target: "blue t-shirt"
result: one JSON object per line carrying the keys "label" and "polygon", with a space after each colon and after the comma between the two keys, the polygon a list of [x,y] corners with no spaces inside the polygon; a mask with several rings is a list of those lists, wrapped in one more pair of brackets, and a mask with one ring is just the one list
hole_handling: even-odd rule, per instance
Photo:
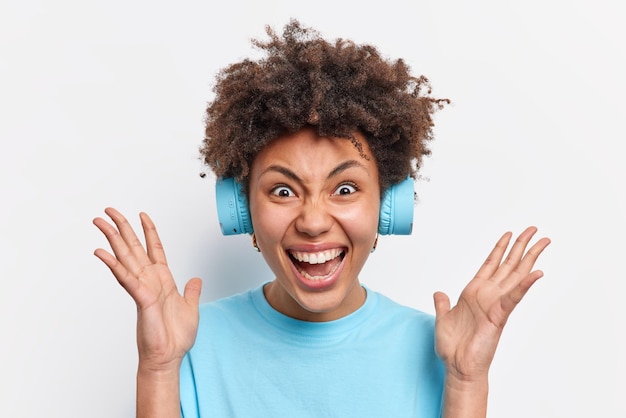
{"label": "blue t-shirt", "polygon": [[337,417],[358,417],[395,418],[410,417],[431,418],[440,417],[444,379],[444,367],[434,351],[434,318],[430,315],[398,304],[380,294],[367,289],[366,302],[355,312],[338,320],[327,322],[309,322],[293,319],[273,309],[266,300],[261,286],[247,292],[201,306],[199,328],[195,344],[184,359],[181,369],[181,410],[185,418],[231,417],[312,418]]}

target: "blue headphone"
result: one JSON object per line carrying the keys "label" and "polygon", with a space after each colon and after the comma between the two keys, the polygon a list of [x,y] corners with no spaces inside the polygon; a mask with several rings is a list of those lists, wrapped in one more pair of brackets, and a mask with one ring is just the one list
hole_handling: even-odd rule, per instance
{"label": "blue headphone", "polygon": [[[412,231],[414,206],[414,182],[412,178],[408,177],[401,182],[390,187],[385,193],[381,202],[378,231],[382,235],[410,235]],[[216,181],[216,202],[219,221],[223,235],[232,235],[246,233],[251,234],[253,230],[247,199],[241,188],[241,184],[231,178],[226,178]]]}

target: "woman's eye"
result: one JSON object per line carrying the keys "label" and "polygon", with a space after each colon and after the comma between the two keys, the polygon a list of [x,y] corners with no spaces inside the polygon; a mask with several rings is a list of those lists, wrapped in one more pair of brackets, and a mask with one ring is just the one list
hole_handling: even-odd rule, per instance
{"label": "woman's eye", "polygon": [[289,187],[285,186],[278,186],[272,190],[272,194],[279,197],[291,197],[296,195],[293,192]]}
{"label": "woman's eye", "polygon": [[350,184],[342,184],[336,189],[334,194],[337,195],[348,195],[353,193],[357,191],[356,187]]}

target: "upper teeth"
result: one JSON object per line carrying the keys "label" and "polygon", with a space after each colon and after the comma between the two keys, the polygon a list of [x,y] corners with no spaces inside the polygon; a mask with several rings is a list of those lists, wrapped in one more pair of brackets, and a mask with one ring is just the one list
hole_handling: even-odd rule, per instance
{"label": "upper teeth", "polygon": [[309,252],[291,251],[290,250],[290,254],[297,260],[301,262],[306,262],[310,264],[321,264],[335,258],[341,254],[343,250],[337,249],[331,249],[329,250],[313,253]]}

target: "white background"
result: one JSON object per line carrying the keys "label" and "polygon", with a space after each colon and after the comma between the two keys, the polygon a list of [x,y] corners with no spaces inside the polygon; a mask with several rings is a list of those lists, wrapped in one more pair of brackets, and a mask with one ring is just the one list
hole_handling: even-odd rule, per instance
{"label": "white background", "polygon": [[265,23],[280,29],[293,16],[329,38],[344,37],[378,46],[389,58],[404,57],[415,73],[429,76],[436,96],[452,98],[454,104],[436,115],[436,138],[419,183],[414,234],[409,237],[383,237],[361,276],[363,282],[403,303],[432,313],[432,292],[444,289],[454,300],[502,233],[534,224],[553,241],[538,264],[545,273],[508,322],[491,372],[490,417],[624,417],[626,387],[624,287],[625,219],[624,169],[625,110],[624,15],[615,7],[618,1],[413,1],[387,0],[375,3],[330,1],[153,1],[3,0],[0,6],[0,280],[0,417],[131,417],[134,413],[134,377],[135,373],[134,304],[92,252],[107,243],[90,221],[108,206],[117,207],[137,224],[137,212],[148,211],[159,227],[175,277],[181,285],[194,275],[204,278],[203,302],[240,291],[272,278],[261,257],[251,249],[248,236],[223,237],[218,233],[211,176],[202,179],[197,150],[203,135],[203,114],[217,70],[254,53],[248,39],[263,36]]}

